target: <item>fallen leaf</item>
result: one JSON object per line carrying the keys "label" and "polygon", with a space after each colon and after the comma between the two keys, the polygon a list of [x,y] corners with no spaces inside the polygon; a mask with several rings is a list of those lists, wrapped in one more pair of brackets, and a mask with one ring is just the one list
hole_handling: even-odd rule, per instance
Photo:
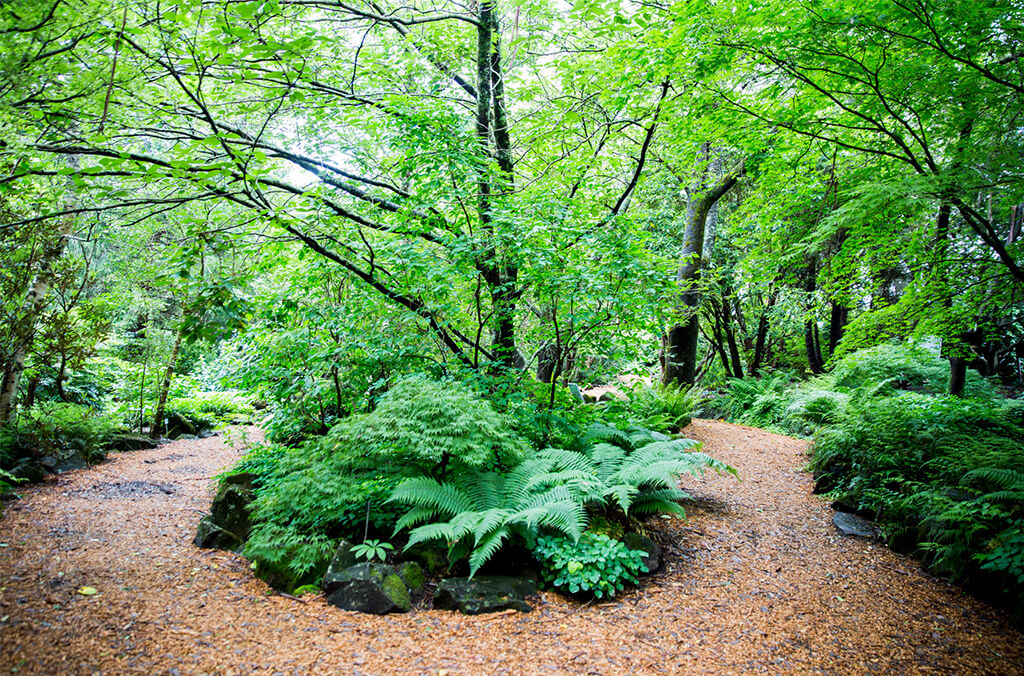
{"label": "fallen leaf", "polygon": [[97,595],[98,591],[96,588],[90,586],[84,586],[78,589],[78,593],[87,596]]}

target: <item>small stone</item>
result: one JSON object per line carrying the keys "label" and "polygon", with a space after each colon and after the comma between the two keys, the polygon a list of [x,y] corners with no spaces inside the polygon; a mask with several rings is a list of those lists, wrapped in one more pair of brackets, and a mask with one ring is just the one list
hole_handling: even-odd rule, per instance
{"label": "small stone", "polygon": [[857,515],[845,512],[836,512],[833,518],[833,523],[840,532],[844,535],[865,538],[876,538],[878,535],[878,529],[873,523]]}

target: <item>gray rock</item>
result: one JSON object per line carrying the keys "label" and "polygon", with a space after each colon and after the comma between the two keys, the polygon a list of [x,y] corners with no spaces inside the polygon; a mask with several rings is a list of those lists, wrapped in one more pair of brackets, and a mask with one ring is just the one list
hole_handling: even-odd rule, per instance
{"label": "gray rock", "polygon": [[57,461],[52,470],[57,473],[63,473],[85,468],[89,466],[88,462],[81,454],[76,452]]}
{"label": "gray rock", "polygon": [[325,573],[321,586],[326,590],[331,582],[344,574],[346,570],[354,566],[358,563],[358,559],[352,552],[353,545],[343,538],[339,543]]}
{"label": "gray rock", "polygon": [[436,609],[458,610],[464,614],[473,615],[512,609],[528,613],[533,608],[525,601],[526,597],[536,595],[537,591],[536,581],[529,579],[501,576],[480,576],[472,578],[449,578],[441,581],[435,594],[433,604]]}
{"label": "gray rock", "polygon": [[342,609],[378,615],[400,612],[408,612],[411,608],[411,600],[408,589],[392,567],[384,564],[372,563],[362,563],[351,567],[334,576],[329,585],[325,585],[328,603]]}
{"label": "gray rock", "polygon": [[641,572],[649,574],[653,573],[660,568],[662,560],[663,550],[661,546],[651,539],[638,533],[630,532],[623,535],[622,542],[631,549],[644,552],[643,564],[647,570]]}
{"label": "gray rock", "polygon": [[198,440],[200,437],[194,434],[181,434],[174,438],[175,441],[188,440]]}
{"label": "gray rock", "polygon": [[107,444],[108,449],[119,451],[126,451],[145,450],[152,449],[157,447],[157,441],[145,435],[128,433],[114,435]]}
{"label": "gray rock", "polygon": [[836,512],[833,518],[833,523],[843,536],[844,535],[866,538],[877,538],[879,534],[878,528],[870,521],[854,514],[843,512]]}
{"label": "gray rock", "polygon": [[57,457],[51,455],[47,455],[40,458],[38,462],[47,472],[53,472],[55,468],[59,461]]}
{"label": "gray rock", "polygon": [[240,551],[244,543],[235,535],[221,528],[215,524],[209,515],[202,518],[197,529],[197,533],[193,541],[196,546],[203,548],[219,549],[230,551]]}
{"label": "gray rock", "polygon": [[177,439],[184,434],[195,435],[198,431],[195,424],[190,420],[184,416],[176,412],[172,412],[166,416],[165,435],[171,439]]}
{"label": "gray rock", "polygon": [[238,551],[247,538],[251,526],[249,516],[250,506],[254,498],[253,487],[254,475],[247,472],[229,476],[224,479],[211,505],[210,514],[201,520],[194,542],[198,547],[224,549]]}

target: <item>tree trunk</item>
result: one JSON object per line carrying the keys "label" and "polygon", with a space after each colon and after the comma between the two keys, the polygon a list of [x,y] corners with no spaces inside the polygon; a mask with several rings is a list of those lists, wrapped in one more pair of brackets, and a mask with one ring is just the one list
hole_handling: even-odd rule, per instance
{"label": "tree trunk", "polygon": [[16,409],[18,390],[26,359],[34,339],[36,321],[46,304],[47,296],[54,277],[53,267],[64,251],[67,236],[70,232],[73,224],[70,218],[61,223],[56,238],[44,249],[39,269],[18,314],[14,328],[15,347],[13,352],[5,365],[2,382],[0,382],[0,428],[6,425]]}
{"label": "tree trunk", "polygon": [[[737,182],[743,170],[741,166],[719,180],[717,184],[705,191],[703,195],[689,200],[680,269],[677,275],[677,285],[681,289],[677,310],[684,323],[673,325],[668,333],[665,366],[662,377],[664,384],[689,385],[695,382],[699,328],[698,310],[700,301],[699,283],[706,223],[709,211]],[[706,143],[703,151],[711,152]]]}
{"label": "tree trunk", "polygon": [[950,357],[950,373],[949,394],[958,397],[962,397],[966,378],[967,361],[961,357]]}
{"label": "tree trunk", "polygon": [[763,308],[758,320],[758,325],[754,348],[754,355],[749,370],[751,375],[757,377],[761,367],[765,361],[767,354],[767,341],[770,324],[769,313],[776,300],[776,294],[774,293],[768,298],[768,304]]}
{"label": "tree trunk", "polygon": [[832,357],[835,353],[844,332],[844,329],[848,319],[849,308],[833,300],[831,303],[831,309],[829,339],[829,356]]}
{"label": "tree trunk", "polygon": [[151,437],[155,439],[159,439],[165,430],[164,425],[164,414],[170,386],[179,353],[183,335],[184,323],[183,318],[177,331],[170,358],[164,374],[164,378],[162,382],[153,424],[151,430]]}
{"label": "tree trunk", "polygon": [[731,305],[728,301],[728,299],[724,299],[722,308],[723,328],[728,345],[730,356],[733,366],[734,377],[739,378],[743,378],[744,376],[741,358],[733,327]]}

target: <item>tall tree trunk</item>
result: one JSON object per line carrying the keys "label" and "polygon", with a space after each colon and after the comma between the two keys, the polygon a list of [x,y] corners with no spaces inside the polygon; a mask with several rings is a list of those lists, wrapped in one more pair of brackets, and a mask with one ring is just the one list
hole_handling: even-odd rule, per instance
{"label": "tall tree trunk", "polygon": [[151,430],[151,437],[155,439],[159,439],[165,430],[164,425],[164,414],[170,386],[179,353],[184,331],[184,318],[183,318],[176,333],[175,339],[170,357],[164,374],[157,405]]}
{"label": "tall tree trunk", "polygon": [[961,357],[950,357],[950,375],[949,394],[958,397],[962,397],[966,378],[967,360]]}
{"label": "tall tree trunk", "polygon": [[481,168],[478,180],[478,215],[482,226],[492,239],[478,255],[477,268],[489,288],[493,314],[493,356],[497,363],[508,368],[516,368],[519,358],[515,344],[515,320],[518,295],[518,268],[499,247],[492,217],[493,199],[496,188],[499,194],[513,190],[513,167],[501,64],[500,33],[493,0],[482,0],[479,6],[477,33],[477,93],[475,127],[478,144],[485,157],[494,159],[498,165],[497,176],[493,177],[486,166]]}
{"label": "tall tree trunk", "polygon": [[768,299],[768,304],[763,308],[758,320],[758,325],[754,349],[754,355],[749,370],[752,376],[758,376],[760,369],[766,358],[767,339],[769,330],[769,313],[776,301],[777,293],[772,293]]}
{"label": "tall tree trunk", "polygon": [[743,378],[744,376],[741,358],[732,324],[729,303],[725,303],[723,309],[723,326],[729,349],[730,356],[733,366],[734,377],[739,378]]}
{"label": "tall tree trunk", "polygon": [[[677,310],[684,323],[674,325],[669,329],[666,349],[666,359],[662,379],[665,384],[689,385],[694,383],[697,365],[697,351],[699,335],[699,321],[698,312],[700,300],[699,284],[706,223],[709,211],[737,182],[742,172],[742,165],[722,178],[701,196],[693,196],[689,201],[680,268],[677,277],[677,285],[681,289]],[[704,152],[709,153],[711,148],[705,143]]]}
{"label": "tall tree trunk", "polygon": [[848,316],[849,308],[834,300],[831,303],[831,309],[829,339],[829,354],[830,358],[834,355],[844,332],[845,326],[848,320]]}
{"label": "tall tree trunk", "polygon": [[46,303],[48,294],[54,278],[54,265],[63,253],[68,235],[71,231],[73,223],[72,219],[65,219],[59,226],[56,238],[44,248],[40,261],[39,268],[18,314],[13,331],[15,348],[4,366],[2,383],[0,381],[0,427],[5,426],[12,416],[17,406],[18,390],[26,359],[35,337],[35,324]]}

